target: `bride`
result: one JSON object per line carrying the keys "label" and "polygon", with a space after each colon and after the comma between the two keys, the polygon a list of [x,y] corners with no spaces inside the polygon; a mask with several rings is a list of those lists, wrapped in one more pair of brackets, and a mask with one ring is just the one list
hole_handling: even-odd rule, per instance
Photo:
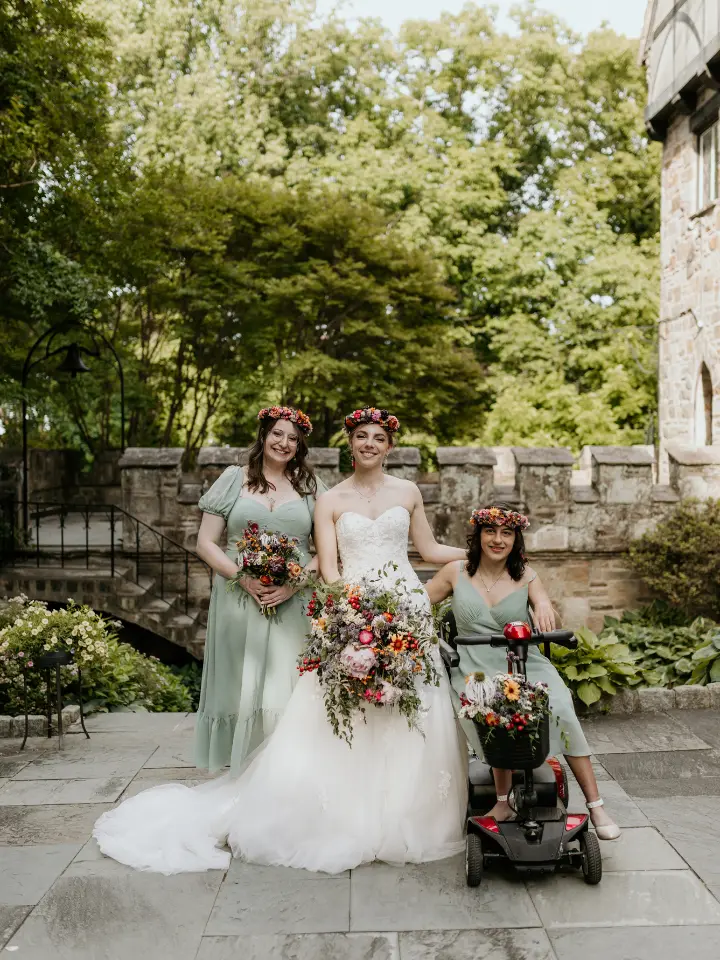
{"label": "bride", "polygon": [[[252,755],[237,777],[226,776],[191,789],[177,783],[151,788],[100,816],[93,833],[103,853],[135,868],[168,874],[228,867],[231,854],[250,862],[337,873],[377,859],[398,863],[439,860],[462,850],[466,794],[466,773],[447,682],[438,659],[440,686],[418,685],[422,704],[419,729],[409,729],[406,719],[386,708],[368,711],[367,722],[356,720],[352,746],[334,735],[325,713],[322,691],[315,673],[305,673],[299,680],[273,735]],[[441,564],[464,557],[463,550],[438,544],[433,537],[418,488],[409,481],[385,475],[383,467],[400,423],[386,411],[372,407],[354,411],[345,421],[356,472],[318,499],[315,515],[315,537],[322,575],[328,583],[339,579],[338,550],[344,581],[391,576],[393,584],[401,576],[417,607],[430,616],[429,601],[407,558],[408,533],[425,561]]]}

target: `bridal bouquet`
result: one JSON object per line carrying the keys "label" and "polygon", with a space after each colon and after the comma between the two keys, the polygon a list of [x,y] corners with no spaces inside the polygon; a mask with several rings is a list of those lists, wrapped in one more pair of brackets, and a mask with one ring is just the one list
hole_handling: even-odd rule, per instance
{"label": "bridal bouquet", "polygon": [[432,646],[437,642],[431,631],[430,621],[413,604],[411,596],[402,590],[402,581],[394,582],[391,589],[385,582],[367,580],[358,584],[318,586],[308,604],[307,613],[311,620],[309,639],[298,659],[299,673],[315,672],[324,691],[324,700],[328,719],[336,735],[351,743],[353,718],[370,707],[380,708],[393,706],[406,718],[411,728],[417,728],[417,718],[421,704],[416,681],[437,686],[439,680],[431,655]]}
{"label": "bridal bouquet", "polygon": [[[235,577],[229,580],[229,587],[239,585],[243,577],[249,576],[257,579],[266,586],[280,586],[290,583],[301,584],[303,569],[299,543],[300,539],[266,530],[261,531],[258,523],[249,523],[242,536],[236,543],[237,551],[236,561],[241,570]],[[261,613],[267,617],[276,614],[276,608],[261,605]]]}

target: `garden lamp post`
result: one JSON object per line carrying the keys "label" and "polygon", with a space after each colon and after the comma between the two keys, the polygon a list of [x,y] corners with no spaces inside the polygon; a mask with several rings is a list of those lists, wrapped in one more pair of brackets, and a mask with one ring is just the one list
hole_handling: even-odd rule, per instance
{"label": "garden lamp post", "polygon": [[[26,389],[30,373],[37,365],[54,356],[65,354],[57,369],[57,373],[68,373],[74,380],[79,374],[92,372],[83,360],[82,354],[98,358],[100,351],[100,344],[104,345],[114,358],[118,371],[120,386],[121,416],[121,450],[125,450],[125,401],[123,368],[117,353],[111,343],[100,333],[88,327],[79,320],[61,321],[43,333],[30,348],[23,366],[21,385],[22,391],[22,483],[23,531],[27,531],[29,519],[28,444],[28,415]],[[55,338],[75,328],[85,332],[93,343],[92,348],[83,346],[75,340],[54,347]],[[32,358],[44,343],[44,349],[39,357]]]}

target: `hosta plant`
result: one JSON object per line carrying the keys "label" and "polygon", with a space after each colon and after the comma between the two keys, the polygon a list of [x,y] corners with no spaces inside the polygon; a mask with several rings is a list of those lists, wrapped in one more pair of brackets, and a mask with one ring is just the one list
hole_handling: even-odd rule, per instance
{"label": "hosta plant", "polygon": [[603,695],[615,695],[620,688],[636,686],[640,681],[634,656],[626,644],[620,642],[612,635],[597,635],[585,627],[576,631],[578,646],[576,650],[569,650],[552,644],[551,657],[557,669],[577,699],[587,706],[597,703]]}

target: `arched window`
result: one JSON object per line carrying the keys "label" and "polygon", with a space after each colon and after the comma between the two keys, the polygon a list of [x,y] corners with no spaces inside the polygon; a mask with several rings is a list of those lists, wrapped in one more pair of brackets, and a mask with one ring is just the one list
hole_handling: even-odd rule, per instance
{"label": "arched window", "polygon": [[712,407],[713,389],[711,376],[707,365],[703,363],[700,370],[696,391],[695,412],[695,442],[697,446],[709,446],[713,444],[712,414]]}

